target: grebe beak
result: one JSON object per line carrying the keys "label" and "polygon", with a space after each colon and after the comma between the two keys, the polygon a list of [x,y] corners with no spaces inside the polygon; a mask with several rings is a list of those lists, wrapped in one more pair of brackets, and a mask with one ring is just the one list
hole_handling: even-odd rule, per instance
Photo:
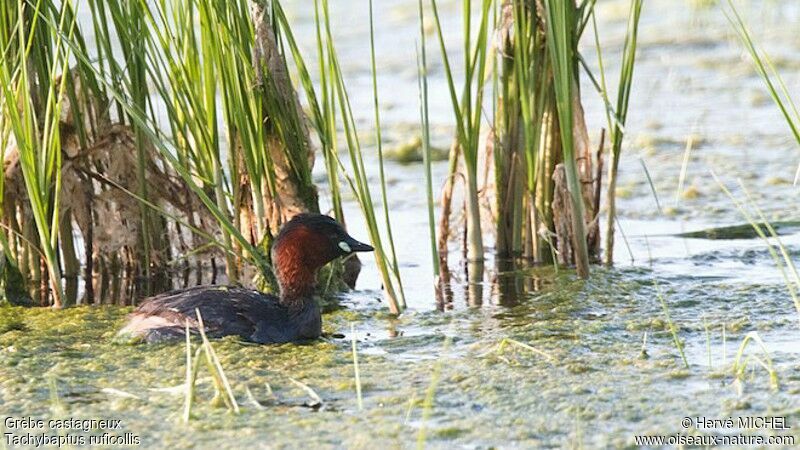
{"label": "grebe beak", "polygon": [[375,249],[371,246],[361,242],[348,235],[337,245],[346,253],[361,252],[369,252]]}

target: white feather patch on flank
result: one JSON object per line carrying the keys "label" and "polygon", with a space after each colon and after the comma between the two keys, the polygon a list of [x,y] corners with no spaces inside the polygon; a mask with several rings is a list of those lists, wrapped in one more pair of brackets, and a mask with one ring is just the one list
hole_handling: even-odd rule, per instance
{"label": "white feather patch on flank", "polygon": [[167,327],[172,327],[176,326],[175,322],[163,317],[152,315],[154,316],[137,316],[132,317],[129,323],[124,326],[120,331],[120,334],[125,333],[129,333],[133,335],[141,335],[152,329]]}

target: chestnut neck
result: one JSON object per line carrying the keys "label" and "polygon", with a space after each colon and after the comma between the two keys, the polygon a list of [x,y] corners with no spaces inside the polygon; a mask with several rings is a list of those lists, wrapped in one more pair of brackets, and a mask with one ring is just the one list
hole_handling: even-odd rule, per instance
{"label": "chestnut neck", "polygon": [[292,239],[281,243],[275,247],[273,254],[273,265],[280,290],[279,302],[291,310],[298,311],[315,304],[314,295],[316,288],[316,278],[318,270],[328,262],[319,258],[319,253],[306,247],[307,242],[303,240],[296,240]]}
{"label": "chestnut neck", "polygon": [[301,263],[289,266],[285,264],[276,267],[276,274],[280,290],[279,302],[291,310],[302,310],[310,304],[314,303],[314,295],[316,287],[316,269],[310,269]]}

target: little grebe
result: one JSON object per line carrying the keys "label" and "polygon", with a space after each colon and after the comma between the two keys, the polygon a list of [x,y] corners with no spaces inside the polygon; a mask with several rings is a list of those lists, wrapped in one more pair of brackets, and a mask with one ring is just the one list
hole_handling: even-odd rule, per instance
{"label": "little grebe", "polygon": [[314,299],[317,271],[333,259],[356,252],[371,252],[373,247],[353,239],[332,217],[316,214],[299,214],[285,224],[274,241],[271,254],[273,266],[280,289],[279,297],[240,287],[228,286],[200,286],[166,293],[146,299],[130,316],[128,322],[119,333],[149,342],[159,342],[183,337],[187,320],[194,331],[197,327],[196,308],[200,311],[207,334],[214,337],[237,335],[246,340],[258,343],[281,343],[314,339],[321,335],[321,312]]}

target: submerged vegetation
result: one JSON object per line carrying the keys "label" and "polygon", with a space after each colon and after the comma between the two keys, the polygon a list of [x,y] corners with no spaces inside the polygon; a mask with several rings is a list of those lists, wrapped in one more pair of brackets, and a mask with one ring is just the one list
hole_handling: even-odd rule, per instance
{"label": "submerged vegetation", "polygon": [[[798,416],[797,319],[800,315],[800,278],[795,264],[798,221],[783,203],[760,209],[761,199],[783,199],[785,191],[769,196],[738,179],[738,191],[728,188],[737,165],[765,161],[749,153],[707,156],[715,149],[773,145],[760,133],[754,142],[741,136],[704,136],[693,128],[685,151],[682,137],[652,138],[652,149],[632,142],[629,127],[654,132],[693,112],[682,109],[643,125],[639,108],[658,114],[670,83],[690,84],[682,66],[671,72],[677,50],[656,64],[651,50],[665,42],[639,32],[645,0],[611,2],[615,35],[604,34],[608,11],[596,0],[407,0],[391,19],[407,21],[417,42],[416,60],[384,68],[387,31],[381,28],[381,1],[363,0],[364,29],[350,42],[337,30],[347,5],[331,0],[304,2],[302,7],[275,0],[7,0],[0,5],[0,151],[5,165],[0,187],[0,399],[14,415],[74,414],[92,416],[114,412],[148,444],[174,447],[252,445],[298,446],[312,437],[331,447],[451,446],[630,447],[636,434],[673,433],[684,416]],[[363,264],[355,257],[333,264],[320,277],[320,288],[348,308],[326,308],[324,338],[304,345],[255,346],[230,338],[210,341],[202,330],[179,345],[131,346],[112,341],[129,307],[93,307],[105,303],[126,306],[161,290],[203,283],[237,283],[275,290],[270,258],[272,239],[288,217],[307,211],[326,213],[368,235],[376,256],[365,271],[379,283],[385,304],[374,304],[375,292],[332,295],[354,286]],[[743,47],[799,145],[800,120],[790,90],[730,0],[723,6],[737,52]],[[399,141],[410,143],[391,155],[392,90],[410,87],[383,74],[395,70],[418,89],[401,95],[420,98]],[[634,267],[612,267],[615,236],[625,224],[616,215],[635,222],[624,239]],[[717,47],[702,25],[689,29],[685,48]],[[657,192],[676,187],[683,204],[662,209]],[[700,219],[732,220],[738,210],[748,224],[708,228]],[[454,297],[473,307],[482,304],[485,288],[496,307],[456,309]],[[800,439],[799,428],[755,432]],[[692,172],[701,157],[715,169]],[[659,98],[635,95],[650,89],[663,91]],[[728,197],[715,203],[708,194],[722,190]],[[63,309],[25,308],[17,305],[71,306]],[[706,84],[685,95],[708,95]],[[422,164],[395,165],[392,156]],[[633,74],[646,73],[644,88]]]}
{"label": "submerged vegetation", "polygon": [[[631,445],[634,433],[668,430],[685,415],[751,415],[767,410],[792,417],[799,382],[793,372],[796,353],[775,350],[776,336],[769,310],[781,301],[776,289],[753,288],[765,301],[735,304],[741,290],[704,306],[707,322],[693,321],[692,292],[708,283],[684,277],[684,283],[661,285],[668,292],[673,325],[683,341],[690,369],[686,370],[672,339],[671,327],[663,319],[650,271],[624,268],[609,274],[598,269],[586,285],[561,275],[539,300],[506,309],[501,322],[466,309],[443,315],[435,311],[401,316],[398,326],[408,330],[424,329],[400,339],[385,339],[375,333],[374,311],[341,310],[326,316],[325,331],[351,333],[351,323],[358,323],[357,379],[351,337],[318,341],[308,345],[253,346],[229,338],[210,342],[193,335],[188,348],[181,345],[128,346],[110,343],[128,308],[75,307],[64,310],[5,308],[20,316],[18,327],[0,334],[0,382],[6,415],[47,416],[50,406],[47,380],[52,379],[69,414],[92,417],[110,415],[122,419],[125,430],[141,435],[144,445],[177,448],[246,445],[270,439],[274,445],[293,447],[312,438],[332,446],[365,448],[378,444],[433,448],[471,443],[489,445],[512,442],[533,448],[576,441],[575,418],[583,422],[586,449]],[[764,329],[760,334],[769,353],[749,333],[742,320]],[[646,332],[646,356],[640,356],[642,337]],[[792,335],[784,335],[784,345],[792,346]],[[520,415],[519,408],[543,413]],[[359,409],[359,385],[364,409]],[[706,328],[711,346],[705,346]]]}

